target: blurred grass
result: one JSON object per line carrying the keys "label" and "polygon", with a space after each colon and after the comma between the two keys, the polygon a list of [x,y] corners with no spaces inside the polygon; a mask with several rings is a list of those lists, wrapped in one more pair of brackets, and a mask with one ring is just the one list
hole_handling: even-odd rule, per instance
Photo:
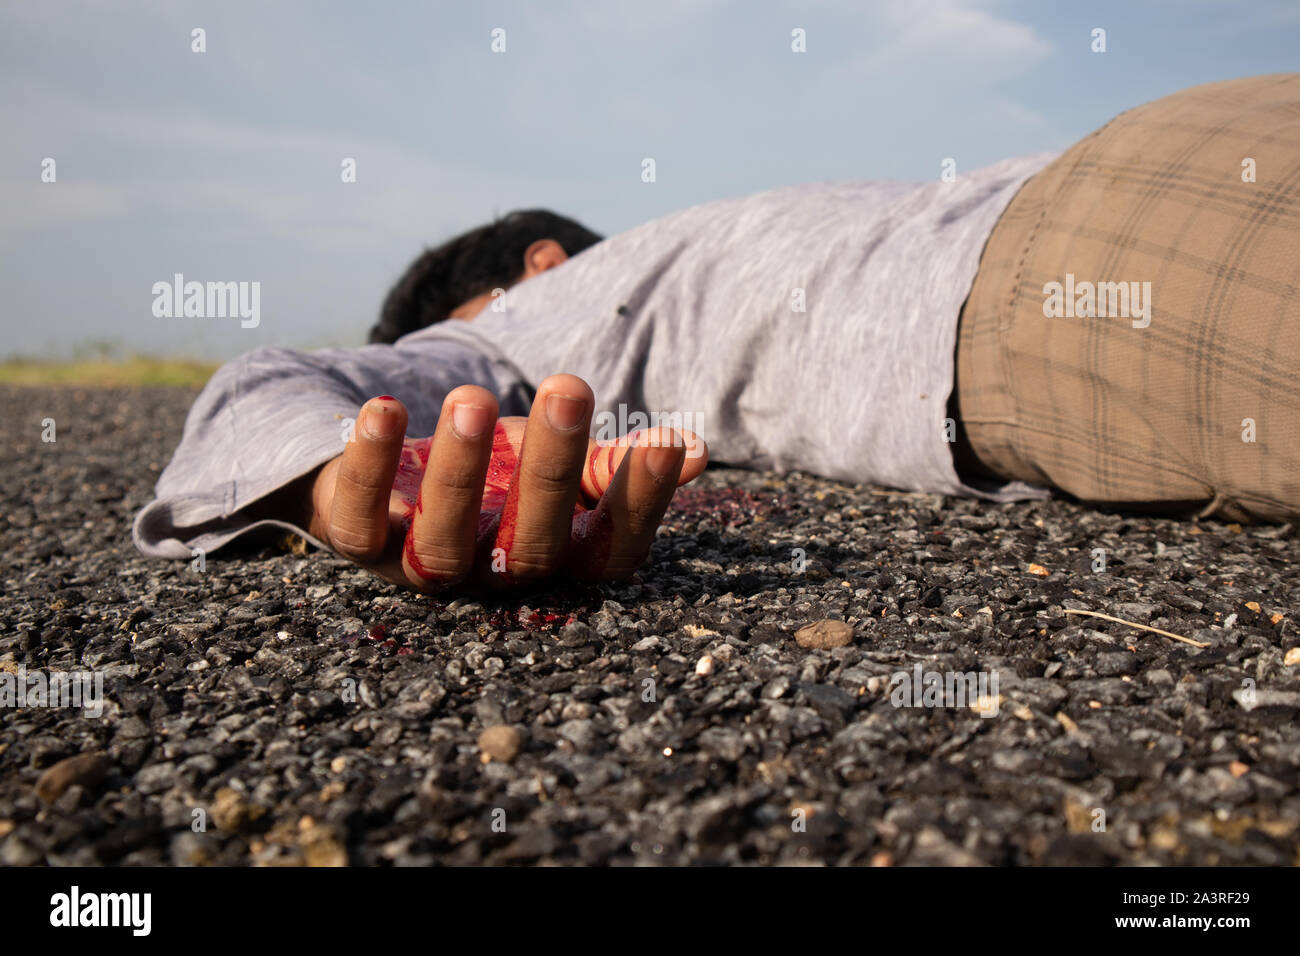
{"label": "blurred grass", "polygon": [[201,387],[220,365],[188,359],[130,356],[119,359],[105,358],[76,359],[69,361],[51,361],[17,358],[0,361],[0,385],[33,386],[65,385],[70,386],[178,386]]}

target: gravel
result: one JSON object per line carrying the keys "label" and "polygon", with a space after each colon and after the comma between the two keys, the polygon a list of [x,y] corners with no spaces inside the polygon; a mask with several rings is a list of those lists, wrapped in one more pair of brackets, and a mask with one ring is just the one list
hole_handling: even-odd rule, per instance
{"label": "gravel", "polygon": [[[727,863],[926,864],[1294,864],[1300,861],[1300,639],[1296,618],[1300,545],[1289,527],[1251,527],[1099,513],[1062,500],[999,506],[839,484],[807,476],[712,470],[680,496],[640,578],[614,587],[534,590],[507,601],[475,595],[440,601],[402,592],[337,559],[267,538],[208,556],[205,570],[137,555],[128,528],[175,444],[193,393],[185,390],[5,389],[3,512],[0,529],[4,590],[0,667],[7,675],[89,671],[104,684],[100,718],[66,707],[14,707],[0,719],[0,864],[639,864]],[[1204,647],[1066,610],[1093,610],[1192,639]],[[965,699],[944,696],[955,674],[972,677]],[[822,620],[814,645],[806,648],[795,635]],[[40,440],[45,418],[57,421],[57,442]]]}

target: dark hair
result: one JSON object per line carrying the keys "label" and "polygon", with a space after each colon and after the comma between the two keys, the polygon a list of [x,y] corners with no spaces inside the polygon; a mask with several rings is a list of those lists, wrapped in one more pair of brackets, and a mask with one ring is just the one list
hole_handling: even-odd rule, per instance
{"label": "dark hair", "polygon": [[369,343],[390,343],[407,334],[444,320],[460,305],[495,288],[506,288],[520,278],[524,270],[523,256],[531,244],[542,239],[554,239],[570,257],[595,244],[603,238],[577,222],[546,210],[515,210],[504,217],[456,237],[420,255],[390,291],[383,304],[379,321],[370,329]]}

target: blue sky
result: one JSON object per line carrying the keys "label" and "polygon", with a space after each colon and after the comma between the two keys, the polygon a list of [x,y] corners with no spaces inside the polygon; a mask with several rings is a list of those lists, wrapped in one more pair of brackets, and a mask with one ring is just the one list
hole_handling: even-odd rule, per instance
{"label": "blue sky", "polygon": [[[5,355],[68,357],[103,342],[122,350],[226,359],[260,345],[316,346],[361,343],[387,288],[420,249],[513,208],[545,205],[609,234],[699,202],[807,181],[873,178],[934,179],[944,157],[956,158],[959,173],[1009,156],[1064,147],[1122,110],[1193,84],[1298,68],[1300,1],[1140,0],[1094,3],[926,0],[759,2],[754,0],[396,3],[5,0],[0,7],[0,289]],[[189,279],[261,282],[261,322],[153,317],[151,287],[179,272]],[[340,182],[342,158],[357,159],[357,183]],[[1107,53],[1089,50],[1094,27],[1106,29]],[[39,181],[44,158],[57,161],[57,183]],[[206,30],[207,53],[190,52],[194,27]],[[640,181],[644,157],[656,160],[657,182]],[[807,53],[791,52],[793,29],[806,30]],[[505,30],[506,52],[491,52],[493,29]]]}

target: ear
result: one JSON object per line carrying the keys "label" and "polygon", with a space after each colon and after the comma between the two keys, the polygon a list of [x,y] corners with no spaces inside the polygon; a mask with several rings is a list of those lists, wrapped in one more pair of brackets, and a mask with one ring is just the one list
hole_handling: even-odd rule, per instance
{"label": "ear", "polygon": [[524,256],[524,270],[523,279],[528,279],[557,266],[567,261],[568,255],[560,244],[552,239],[543,239],[533,242],[526,250]]}

